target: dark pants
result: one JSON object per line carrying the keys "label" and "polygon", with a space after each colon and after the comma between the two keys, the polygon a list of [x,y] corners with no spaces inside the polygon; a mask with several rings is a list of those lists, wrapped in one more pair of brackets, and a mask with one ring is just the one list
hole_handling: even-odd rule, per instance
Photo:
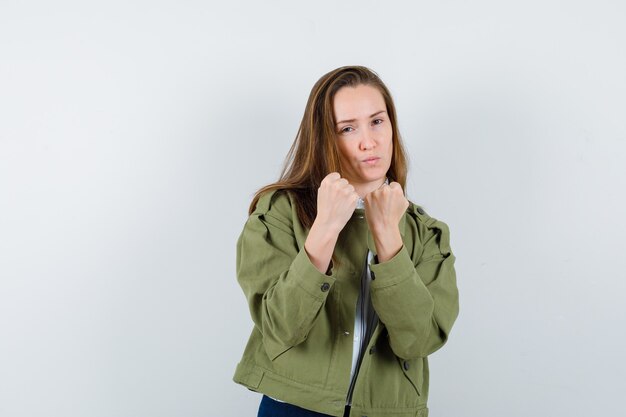
{"label": "dark pants", "polygon": [[[328,415],[315,412],[310,410],[304,409],[294,405],[277,401],[269,397],[264,395],[261,401],[257,417],[329,417]],[[350,407],[346,406],[344,417],[348,417],[350,413]]]}

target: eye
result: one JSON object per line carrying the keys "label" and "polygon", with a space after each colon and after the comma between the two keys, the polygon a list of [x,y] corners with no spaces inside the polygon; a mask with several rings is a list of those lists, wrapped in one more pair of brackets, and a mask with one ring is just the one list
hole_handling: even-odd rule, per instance
{"label": "eye", "polygon": [[342,128],[340,132],[341,133],[348,133],[354,130],[352,127],[348,126],[345,126],[347,127]]}
{"label": "eye", "polygon": [[373,122],[373,124],[378,125],[383,123],[383,119],[375,119]]}

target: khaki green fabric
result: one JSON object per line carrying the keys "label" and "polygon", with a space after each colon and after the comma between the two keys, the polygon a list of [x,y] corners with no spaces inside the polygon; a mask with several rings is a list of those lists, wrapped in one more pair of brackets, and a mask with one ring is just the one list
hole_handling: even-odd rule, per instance
{"label": "khaki green fabric", "polygon": [[[299,223],[290,194],[281,191],[264,194],[247,221],[237,243],[237,279],[247,299],[254,327],[233,379],[250,389],[299,406],[329,415],[342,416],[349,387],[356,305],[368,247],[375,255],[376,249],[362,209],[357,209],[340,234],[333,256],[334,261],[326,274],[320,273],[313,265],[304,249],[307,232]],[[352,399],[351,416],[427,416],[429,372],[427,356],[441,347],[446,342],[459,311],[454,256],[451,251],[449,230],[446,224],[429,216],[412,202],[399,224],[404,246],[394,258],[382,263],[369,265],[374,276],[370,290],[373,305],[380,319],[371,339],[359,371]]]}

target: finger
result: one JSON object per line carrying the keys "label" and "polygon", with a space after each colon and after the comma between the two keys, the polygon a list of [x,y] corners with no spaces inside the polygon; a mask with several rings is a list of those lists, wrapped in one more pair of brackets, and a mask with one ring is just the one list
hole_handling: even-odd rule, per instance
{"label": "finger", "polygon": [[392,182],[389,184],[389,188],[394,189],[402,189],[401,185],[397,182]]}
{"label": "finger", "polygon": [[320,188],[323,187],[327,187],[333,184],[336,180],[340,178],[339,174],[335,172],[331,172],[333,173],[330,173],[324,177],[320,184]]}
{"label": "finger", "polygon": [[325,177],[323,181],[326,180],[330,181],[334,181],[342,177],[340,175],[338,172],[331,172]]}
{"label": "finger", "polygon": [[343,178],[341,178],[337,181],[338,185],[345,187],[345,186],[350,185],[347,179]]}

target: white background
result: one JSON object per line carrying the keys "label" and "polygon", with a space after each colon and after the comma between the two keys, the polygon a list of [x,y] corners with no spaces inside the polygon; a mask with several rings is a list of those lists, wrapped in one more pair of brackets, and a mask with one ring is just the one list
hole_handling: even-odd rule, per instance
{"label": "white background", "polygon": [[461,313],[447,345],[431,357],[431,416],[607,416],[621,414],[625,376],[626,272],[624,211],[626,180],[626,6],[623,1],[336,1],[262,1],[232,2],[192,1],[24,2],[0,0],[0,416],[42,416],[85,417],[138,416],[255,416],[260,397],[231,381],[252,325],[234,270],[235,246],[253,191],[277,178],[284,157],[294,137],[311,87],[321,75],[341,65],[356,64],[372,67],[390,87],[398,107],[400,128],[411,156],[408,196],[450,226],[461,298]]}

